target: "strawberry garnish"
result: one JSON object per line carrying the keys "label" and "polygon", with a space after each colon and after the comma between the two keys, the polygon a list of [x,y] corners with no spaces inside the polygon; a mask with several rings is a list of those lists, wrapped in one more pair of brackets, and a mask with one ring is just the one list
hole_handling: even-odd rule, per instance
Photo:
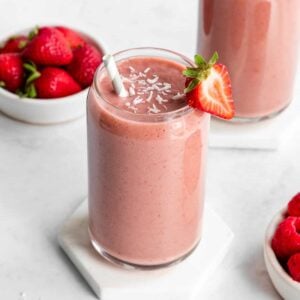
{"label": "strawberry garnish", "polygon": [[193,107],[212,114],[223,119],[230,119],[234,117],[234,105],[232,95],[231,81],[226,66],[221,64],[216,64],[219,55],[215,52],[208,62],[200,55],[195,55],[195,67],[189,67],[183,71],[183,75],[187,77],[186,82],[186,86],[185,91],[188,104]]}
{"label": "strawberry garnish", "polygon": [[22,61],[19,54],[15,53],[7,53],[3,54],[0,54],[0,87],[4,88],[12,92],[14,92],[22,86],[24,73],[23,70]]}
{"label": "strawberry garnish", "polygon": [[63,34],[69,45],[72,49],[76,48],[80,46],[83,46],[85,43],[84,39],[80,36],[81,35],[74,30],[73,30],[67,27],[61,26],[56,26],[58,27],[54,27],[58,30]]}
{"label": "strawberry garnish", "polygon": [[95,71],[102,61],[102,55],[98,49],[93,46],[89,44],[85,44],[83,47],[79,47],[73,50],[74,57],[70,65],[66,68],[76,81],[81,84],[82,88],[91,85],[94,75]]}
{"label": "strawberry garnish", "polygon": [[26,36],[16,36],[8,39],[4,44],[2,48],[0,48],[0,53],[18,53],[22,51],[26,46],[29,40],[28,39]]}
{"label": "strawberry garnish", "polygon": [[30,35],[32,39],[24,50],[23,57],[39,65],[55,66],[59,66],[66,65],[70,63],[73,57],[72,50],[64,36],[60,31],[52,27],[45,27],[38,29]]}

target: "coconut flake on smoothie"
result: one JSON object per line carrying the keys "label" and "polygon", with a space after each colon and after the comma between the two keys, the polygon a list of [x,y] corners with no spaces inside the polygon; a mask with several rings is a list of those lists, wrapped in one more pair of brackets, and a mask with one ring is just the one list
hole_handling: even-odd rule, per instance
{"label": "coconut flake on smoothie", "polygon": [[134,57],[129,59],[118,62],[118,68],[125,88],[128,92],[128,96],[121,98],[116,94],[109,78],[104,73],[100,81],[104,98],[109,99],[110,103],[123,109],[138,114],[155,114],[173,111],[178,109],[186,105],[185,98],[183,91],[185,87],[185,80],[182,74],[184,66],[175,62],[163,59],[146,57]]}

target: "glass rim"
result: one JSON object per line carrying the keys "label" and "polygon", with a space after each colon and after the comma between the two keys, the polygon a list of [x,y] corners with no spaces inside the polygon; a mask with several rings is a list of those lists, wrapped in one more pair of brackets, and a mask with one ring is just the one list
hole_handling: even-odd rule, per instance
{"label": "glass rim", "polygon": [[[103,61],[96,71],[93,81],[92,87],[96,91],[96,95],[99,100],[102,101],[111,108],[129,119],[136,121],[143,119],[142,121],[150,122],[155,121],[165,121],[179,117],[188,113],[194,111],[194,109],[186,103],[183,107],[167,112],[162,112],[155,114],[136,113],[122,109],[116,105],[112,104],[109,100],[105,98],[101,92],[97,83],[102,73],[105,68]],[[153,51],[160,52],[163,54],[159,57],[164,58],[163,53],[175,56],[182,61],[186,63],[187,66],[194,66],[193,61],[184,55],[174,51],[162,48],[156,47],[138,47],[134,48],[130,48],[112,54],[117,63],[119,61],[118,58],[119,56],[135,51]],[[150,55],[145,55],[141,54],[140,56],[151,57]],[[130,58],[135,56],[127,56]],[[171,60],[173,58],[167,58]]]}

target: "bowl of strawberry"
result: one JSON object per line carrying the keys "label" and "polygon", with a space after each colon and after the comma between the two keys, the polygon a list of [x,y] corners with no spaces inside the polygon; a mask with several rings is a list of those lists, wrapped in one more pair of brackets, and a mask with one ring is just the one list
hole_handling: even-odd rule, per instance
{"label": "bowl of strawberry", "polygon": [[95,71],[102,61],[102,57],[105,52],[105,47],[103,42],[81,31],[62,26],[42,26],[19,32],[3,39],[0,48],[0,111],[13,118],[24,122],[40,124],[52,124],[72,120],[84,115],[87,92],[92,82]]}
{"label": "bowl of strawberry", "polygon": [[264,249],[264,256],[267,269],[274,286],[283,298],[287,300],[293,300],[300,299],[300,192],[291,199],[286,208],[282,210],[273,218],[268,227],[265,240]]}

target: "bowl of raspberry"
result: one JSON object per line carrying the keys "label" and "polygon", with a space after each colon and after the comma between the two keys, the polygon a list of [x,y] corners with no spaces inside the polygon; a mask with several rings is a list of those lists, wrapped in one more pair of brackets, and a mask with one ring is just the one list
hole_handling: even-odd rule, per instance
{"label": "bowl of raspberry", "polygon": [[106,51],[105,43],[100,39],[92,36],[80,30],[58,25],[46,25],[19,31],[13,34],[0,38],[1,43],[0,50],[0,111],[6,115],[20,121],[36,124],[53,124],[73,120],[85,114],[85,106],[88,89],[92,82],[95,71],[102,61],[102,57]]}
{"label": "bowl of raspberry", "polygon": [[300,192],[293,197],[285,208],[275,215],[275,216],[271,221],[267,229],[266,234],[264,248],[264,257],[267,270],[274,286],[282,297],[287,300],[300,300]]}

